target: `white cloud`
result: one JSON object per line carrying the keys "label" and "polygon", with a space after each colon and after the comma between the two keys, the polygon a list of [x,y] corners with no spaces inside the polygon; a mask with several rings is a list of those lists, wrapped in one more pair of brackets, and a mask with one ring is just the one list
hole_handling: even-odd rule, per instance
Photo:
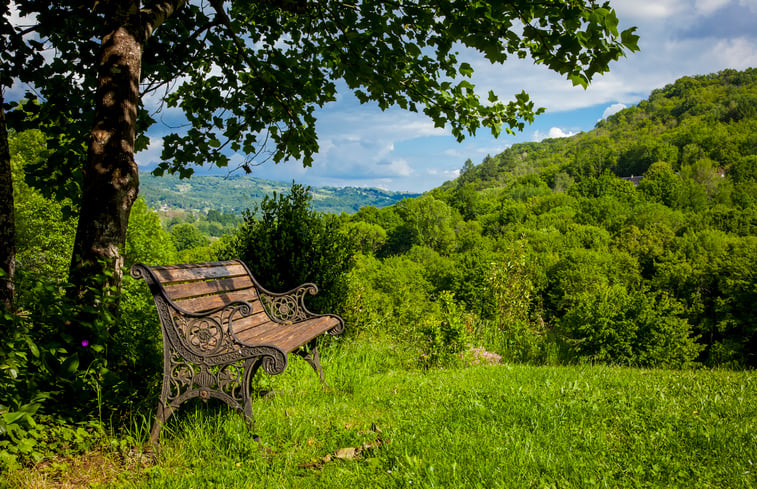
{"label": "white cloud", "polygon": [[163,138],[159,137],[149,137],[150,141],[146,149],[136,154],[135,158],[141,168],[152,167],[161,162],[161,155],[163,148]]}
{"label": "white cloud", "polygon": [[731,0],[696,0],[695,4],[696,8],[696,12],[700,15],[708,15],[723,7],[731,2]]}
{"label": "white cloud", "polygon": [[460,174],[460,169],[448,170],[440,170],[433,168],[429,168],[426,172],[428,175],[436,177],[437,176],[441,176],[450,179],[457,178]]}
{"label": "white cloud", "polygon": [[538,130],[534,131],[533,135],[532,140],[537,142],[547,138],[553,139],[556,138],[561,138],[573,136],[578,133],[571,131],[565,131],[558,127],[551,127],[546,135]]}
{"label": "white cloud", "polygon": [[679,0],[641,0],[615,0],[612,4],[620,19],[632,19],[635,23],[641,20],[650,21],[656,21],[667,18],[680,12],[682,8],[682,2]]}
{"label": "white cloud", "polygon": [[401,158],[390,161],[378,163],[376,171],[369,172],[369,175],[373,177],[377,176],[386,178],[387,177],[407,177],[413,175],[414,173],[407,160]]}
{"label": "white cloud", "polygon": [[739,5],[746,7],[752,11],[752,12],[757,14],[757,3],[753,0],[739,0]]}
{"label": "white cloud", "polygon": [[627,105],[620,103],[616,103],[607,107],[604,111],[601,119],[605,119],[610,116],[614,114],[619,112],[624,109],[627,108]]}
{"label": "white cloud", "polygon": [[743,37],[739,38],[723,40],[716,42],[712,49],[712,54],[719,56],[721,63],[726,67],[731,67],[735,69],[745,69],[749,67],[757,66],[757,47],[754,41]]}

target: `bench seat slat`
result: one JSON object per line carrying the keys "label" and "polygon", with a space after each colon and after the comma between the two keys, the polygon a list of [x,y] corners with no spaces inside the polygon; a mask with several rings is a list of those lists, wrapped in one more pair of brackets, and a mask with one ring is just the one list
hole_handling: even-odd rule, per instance
{"label": "bench seat slat", "polygon": [[289,334],[279,340],[278,344],[285,352],[290,352],[298,348],[337,325],[338,321],[332,317],[321,317],[308,320],[303,323],[297,325],[298,327],[285,329]]}
{"label": "bench seat slat", "polygon": [[298,348],[323,333],[336,326],[338,322],[335,318],[327,316],[310,319],[293,325],[270,322],[257,328],[247,330],[237,335],[240,341],[250,344],[267,344],[279,347],[284,351],[288,353]]}
{"label": "bench seat slat", "polygon": [[234,262],[221,262],[221,264],[199,264],[202,266],[196,266],[176,265],[160,267],[153,267],[152,271],[164,286],[167,283],[206,279],[230,277],[234,276],[247,275],[247,271],[242,264]]}
{"label": "bench seat slat", "polygon": [[[204,281],[188,282],[164,286],[167,295],[173,300],[182,299],[192,297],[216,294],[220,292],[226,292],[253,288],[254,284],[248,275],[235,277]],[[251,293],[251,297],[257,294]]]}
{"label": "bench seat slat", "polygon": [[246,317],[240,317],[234,320],[232,327],[235,335],[248,335],[253,334],[250,330],[256,329],[266,323],[271,323],[278,324],[271,320],[265,311],[260,311]]}

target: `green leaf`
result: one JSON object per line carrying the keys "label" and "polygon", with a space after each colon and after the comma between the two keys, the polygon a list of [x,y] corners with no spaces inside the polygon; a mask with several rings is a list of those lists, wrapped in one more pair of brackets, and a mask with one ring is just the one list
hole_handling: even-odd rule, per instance
{"label": "green leaf", "polygon": [[621,32],[621,41],[624,46],[630,50],[634,52],[639,50],[638,44],[639,36],[634,34],[637,28],[636,27],[632,27]]}
{"label": "green leaf", "polygon": [[20,453],[30,453],[37,444],[36,440],[29,438],[24,438],[18,441],[17,448]]}
{"label": "green leaf", "polygon": [[15,411],[13,412],[4,413],[2,417],[5,424],[8,425],[13,424],[17,422],[21,419],[27,416],[27,413]]}
{"label": "green leaf", "polygon": [[79,366],[79,360],[78,353],[74,353],[67,358],[66,359],[61,366],[61,371],[67,375],[72,376],[77,370]]}
{"label": "green leaf", "polygon": [[619,22],[616,14],[614,10],[610,10],[605,17],[605,26],[613,36],[618,36],[618,29],[617,29]]}
{"label": "green leaf", "polygon": [[26,342],[29,349],[32,354],[35,358],[39,358],[40,354],[39,348],[37,346],[31,338],[26,338]]}

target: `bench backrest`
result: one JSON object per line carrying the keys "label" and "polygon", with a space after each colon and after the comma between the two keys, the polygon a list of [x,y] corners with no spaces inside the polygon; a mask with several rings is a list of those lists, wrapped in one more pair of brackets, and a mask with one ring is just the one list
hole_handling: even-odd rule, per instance
{"label": "bench backrest", "polygon": [[238,261],[159,266],[149,267],[167,295],[176,305],[185,310],[194,313],[199,313],[221,307],[233,301],[247,301],[254,306],[261,301],[257,290],[245,265]]}
{"label": "bench backrest", "polygon": [[236,301],[246,301],[252,308],[251,314],[244,317],[236,316],[232,329],[236,335],[248,334],[261,325],[271,321],[262,301],[257,284],[246,266],[240,260],[221,262],[185,264],[181,265],[153,266],[149,267],[168,298],[177,306],[191,313],[200,313],[222,307]]}

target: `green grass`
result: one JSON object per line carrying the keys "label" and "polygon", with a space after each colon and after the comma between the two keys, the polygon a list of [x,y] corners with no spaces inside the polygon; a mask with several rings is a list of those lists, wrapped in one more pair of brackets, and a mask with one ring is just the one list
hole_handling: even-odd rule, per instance
{"label": "green grass", "polygon": [[[151,466],[122,471],[96,487],[195,488],[308,487],[504,487],[618,487],[757,488],[757,377],[753,372],[644,370],[590,366],[572,367],[485,366],[425,371],[405,368],[399,356],[375,342],[328,351],[322,356],[331,388],[322,389],[307,365],[295,358],[286,373],[269,380],[277,395],[255,402],[256,432],[262,439],[262,447],[254,441],[240,416],[232,414],[224,405],[182,409],[164,428],[159,452]],[[367,447],[358,457],[343,459],[334,456],[340,448]]]}

